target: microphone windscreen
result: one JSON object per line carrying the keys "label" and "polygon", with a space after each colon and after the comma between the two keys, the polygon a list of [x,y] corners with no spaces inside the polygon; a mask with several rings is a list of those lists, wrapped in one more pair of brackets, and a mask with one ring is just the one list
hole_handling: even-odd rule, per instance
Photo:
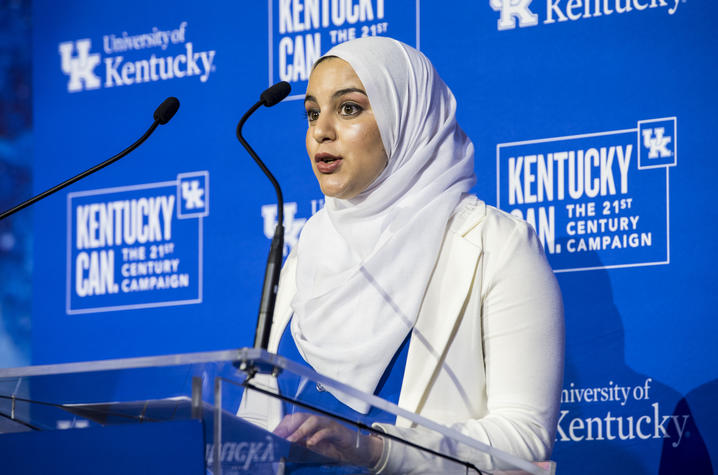
{"label": "microphone windscreen", "polygon": [[161,124],[165,124],[174,116],[177,111],[179,107],[179,100],[174,97],[169,97],[163,101],[154,112],[154,120],[158,121],[160,125]]}
{"label": "microphone windscreen", "polygon": [[291,87],[289,83],[284,81],[282,81],[273,85],[260,94],[260,99],[264,104],[265,106],[270,107],[280,102],[289,95],[291,91]]}

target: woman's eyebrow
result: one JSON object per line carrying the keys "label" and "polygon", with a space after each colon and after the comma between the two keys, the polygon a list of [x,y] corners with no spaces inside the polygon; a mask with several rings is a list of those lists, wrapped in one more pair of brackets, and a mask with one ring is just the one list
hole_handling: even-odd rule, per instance
{"label": "woman's eyebrow", "polygon": [[345,94],[353,92],[357,92],[362,94],[366,96],[367,95],[365,91],[361,89],[352,87],[348,88],[346,88],[338,90],[333,94],[333,97],[336,98]]}
{"label": "woman's eyebrow", "polygon": [[[358,88],[350,87],[351,88],[346,88],[338,90],[331,97],[336,98],[348,93],[357,92],[367,96],[366,92],[363,90]],[[317,102],[317,100],[314,96],[310,95],[306,95],[304,101],[305,103],[310,102]]]}

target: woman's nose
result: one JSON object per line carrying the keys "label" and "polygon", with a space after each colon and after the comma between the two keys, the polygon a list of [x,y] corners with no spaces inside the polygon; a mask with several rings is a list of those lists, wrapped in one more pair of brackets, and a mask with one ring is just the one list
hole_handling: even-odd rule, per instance
{"label": "woman's nose", "polygon": [[326,141],[330,141],[336,139],[336,132],[334,124],[331,117],[327,115],[321,115],[317,118],[313,127],[313,139],[319,143]]}

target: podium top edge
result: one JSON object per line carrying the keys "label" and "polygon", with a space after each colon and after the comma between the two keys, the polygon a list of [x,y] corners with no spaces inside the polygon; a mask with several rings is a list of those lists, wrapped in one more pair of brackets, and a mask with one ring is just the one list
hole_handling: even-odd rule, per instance
{"label": "podium top edge", "polygon": [[241,348],[238,349],[191,353],[112,359],[44,365],[38,365],[0,369],[0,379],[78,373],[113,370],[173,366],[214,362],[236,362],[251,359],[261,358],[266,352],[260,349],[252,348]]}

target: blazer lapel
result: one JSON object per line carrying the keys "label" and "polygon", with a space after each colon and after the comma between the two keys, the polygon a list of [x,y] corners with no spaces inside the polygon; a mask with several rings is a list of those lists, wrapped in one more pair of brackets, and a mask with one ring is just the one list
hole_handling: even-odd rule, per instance
{"label": "blazer lapel", "polygon": [[[443,360],[447,346],[460,322],[463,309],[473,285],[482,249],[480,240],[467,237],[480,221],[473,215],[454,233],[448,233],[426,292],[417,321],[412,333],[399,403],[401,407],[414,412],[420,411],[431,381]],[[408,421],[398,421],[397,425],[404,425]],[[482,202],[481,216],[485,215]]]}

